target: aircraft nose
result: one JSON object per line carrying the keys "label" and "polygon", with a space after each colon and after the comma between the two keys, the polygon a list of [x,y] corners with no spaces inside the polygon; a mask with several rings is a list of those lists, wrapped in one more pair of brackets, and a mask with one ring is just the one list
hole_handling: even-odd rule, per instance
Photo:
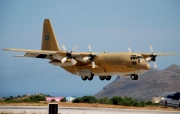
{"label": "aircraft nose", "polygon": [[150,65],[148,63],[146,66],[146,70],[149,70],[150,69]]}

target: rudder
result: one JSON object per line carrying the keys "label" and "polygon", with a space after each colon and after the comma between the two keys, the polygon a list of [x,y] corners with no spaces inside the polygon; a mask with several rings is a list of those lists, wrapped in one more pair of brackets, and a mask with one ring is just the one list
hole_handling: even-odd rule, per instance
{"label": "rudder", "polygon": [[60,49],[57,42],[56,37],[53,30],[52,26],[49,19],[45,19],[44,22],[43,26],[42,41],[41,50],[48,50],[55,51],[59,51]]}

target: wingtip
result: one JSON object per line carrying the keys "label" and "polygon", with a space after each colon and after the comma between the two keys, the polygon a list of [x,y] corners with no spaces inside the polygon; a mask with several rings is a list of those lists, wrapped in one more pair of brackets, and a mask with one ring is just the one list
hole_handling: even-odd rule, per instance
{"label": "wingtip", "polygon": [[157,55],[162,56],[170,56],[177,55],[177,53],[173,52],[168,53],[164,53],[160,52],[161,53],[157,53]]}
{"label": "wingtip", "polygon": [[3,48],[5,49],[1,49],[4,50],[9,50],[9,48]]}

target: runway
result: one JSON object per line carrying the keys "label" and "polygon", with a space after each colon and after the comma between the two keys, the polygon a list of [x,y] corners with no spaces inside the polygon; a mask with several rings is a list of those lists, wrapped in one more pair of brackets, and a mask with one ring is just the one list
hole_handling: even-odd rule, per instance
{"label": "runway", "polygon": [[[58,110],[58,114],[89,114],[112,114],[110,113],[117,114],[180,114],[180,111],[165,111],[151,110],[147,110],[131,109],[120,109],[104,108],[93,108],[77,107],[59,107]],[[47,114],[48,112],[48,107],[44,106],[0,106],[0,114],[4,113],[19,114],[17,113],[26,114],[35,114],[33,113],[40,114]]]}

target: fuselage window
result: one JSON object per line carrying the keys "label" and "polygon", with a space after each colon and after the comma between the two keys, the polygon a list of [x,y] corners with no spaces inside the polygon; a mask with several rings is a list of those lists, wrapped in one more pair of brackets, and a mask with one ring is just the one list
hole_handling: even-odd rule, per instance
{"label": "fuselage window", "polygon": [[131,55],[130,59],[133,60],[137,59],[136,55]]}
{"label": "fuselage window", "polygon": [[136,65],[136,61],[134,61],[133,60],[132,65]]}
{"label": "fuselage window", "polygon": [[141,56],[137,56],[137,59],[143,59],[143,57]]}

